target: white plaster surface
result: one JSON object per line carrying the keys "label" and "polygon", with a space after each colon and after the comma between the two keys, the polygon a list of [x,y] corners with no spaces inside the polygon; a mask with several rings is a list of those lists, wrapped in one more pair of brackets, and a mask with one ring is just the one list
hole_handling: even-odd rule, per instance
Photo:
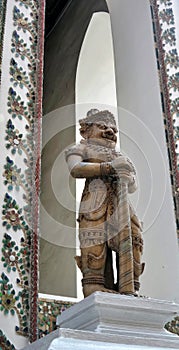
{"label": "white plaster surface", "polygon": [[[70,331],[68,331],[68,335],[67,336],[67,331],[62,330],[62,335],[57,339],[53,340],[48,349],[51,350],[56,350],[61,349],[65,350],[69,349],[70,350],[72,349],[77,350],[104,350],[106,349],[111,350],[115,349],[122,350],[161,350],[172,349],[172,347],[158,347],[150,346],[144,345],[146,346],[127,344],[123,344],[117,343],[117,338],[115,344],[115,338],[113,343],[103,341],[93,340],[86,340],[85,337],[89,336],[89,333],[85,332],[78,332],[78,339],[74,338],[74,332]],[[66,334],[67,338],[63,336],[65,336]],[[135,343],[135,338],[134,341]]]}
{"label": "white plaster surface", "polygon": [[134,344],[127,344],[129,343],[124,344],[120,343],[119,338],[113,335],[112,336],[101,334],[97,334],[93,332],[82,331],[78,331],[69,329],[60,329],[42,338],[38,341],[31,344],[24,348],[24,350],[39,350],[37,349],[46,350],[68,350],[66,349],[73,350],[71,349],[78,350],[96,350],[98,349],[103,350],[107,349],[112,350],[112,349],[125,350],[159,350],[176,349],[171,346],[167,347],[163,347],[162,345],[156,346],[147,345],[147,343],[144,345],[137,345],[134,338]]}
{"label": "white plaster surface", "polygon": [[141,294],[155,298],[179,302],[179,255],[173,202],[169,170],[169,166],[163,120],[161,105],[159,81],[154,46],[153,32],[150,9],[150,2],[146,0],[107,0],[110,14],[113,36],[116,77],[121,149],[130,157],[136,166],[138,175],[139,189],[133,200],[139,216],[144,223],[144,253],[143,260],[147,263],[141,279]]}
{"label": "white plaster surface", "polygon": [[[42,157],[47,157],[44,161],[44,171],[43,175],[45,179],[46,172],[50,171],[50,184],[44,181],[44,189],[42,185],[41,201],[40,206],[41,211],[40,232],[43,239],[55,245],[70,248],[75,248],[75,209],[75,198],[71,188],[70,187],[70,176],[68,167],[65,158],[65,154],[66,144],[64,147],[64,144],[67,138],[63,134],[69,128],[73,128],[75,123],[74,120],[74,105],[64,106],[49,113],[43,117],[43,130],[42,149],[46,147],[50,141],[57,137],[58,144],[55,146],[55,150],[52,149],[51,152],[57,150],[57,154],[53,164],[51,162],[50,154],[44,155],[42,150]],[[53,208],[53,202],[54,198],[58,204],[71,211],[71,215],[62,217],[63,212],[57,213],[60,211],[59,207]],[[54,197],[50,198],[49,191],[49,187],[51,187]],[[66,146],[70,147],[73,143],[73,140],[69,140]],[[51,207],[54,209],[49,213],[47,210]],[[46,203],[47,207],[44,207]]]}
{"label": "white plaster surface", "polygon": [[96,292],[77,304],[66,310],[58,317],[57,323],[61,328],[42,339],[25,348],[26,350],[47,349],[51,350],[62,349],[73,349],[77,350],[86,349],[119,349],[123,350],[128,349],[135,350],[154,349],[152,350],[163,349],[178,349],[179,345],[179,337],[170,333],[163,329],[165,322],[173,317],[179,310],[179,305],[171,302],[158,300],[147,298],[138,298],[131,296],[120,295],[108,293]]}
{"label": "white plaster surface", "polygon": [[[179,305],[171,302],[158,300],[149,298],[142,298],[109,293],[96,292],[65,311],[59,316],[57,318],[57,325],[61,328],[67,328],[95,333],[97,338],[98,340],[111,341],[113,337],[123,344],[133,344],[156,346],[162,346],[166,347],[170,345],[171,347],[178,348],[179,344],[179,340],[178,336],[171,334],[164,329],[164,325],[175,316],[179,313]],[[98,334],[102,337],[98,339]]]}
{"label": "white plaster surface", "polygon": [[116,85],[115,76],[114,57],[112,35],[110,17],[108,13],[104,12],[98,12],[93,14],[91,21],[86,32],[80,52],[76,75],[76,87],[75,91],[76,97],[76,115],[78,120],[84,117],[89,109],[92,108],[104,109],[105,105],[116,113],[117,102],[116,95]]}
{"label": "white plaster surface", "polygon": [[[41,235],[40,250],[40,292],[45,293],[72,297],[76,296],[76,268],[74,258],[76,254],[76,226],[75,217],[76,213],[75,200],[75,184],[70,175],[65,158],[65,151],[66,147],[70,147],[73,142],[74,128],[75,123],[74,118],[75,111],[73,105],[63,107],[59,108],[49,113],[43,117],[42,164],[42,173],[40,205],[40,231]],[[68,273],[64,274],[64,263],[65,268]]]}

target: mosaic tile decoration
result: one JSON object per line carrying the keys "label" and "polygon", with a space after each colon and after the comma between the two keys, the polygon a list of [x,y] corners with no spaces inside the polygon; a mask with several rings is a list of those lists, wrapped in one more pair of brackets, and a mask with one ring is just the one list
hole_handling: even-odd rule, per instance
{"label": "mosaic tile decoration", "polygon": [[[0,0],[0,68],[4,53],[3,49],[6,43],[6,38],[4,37],[5,19],[6,10],[11,11],[11,16],[8,17],[8,29],[11,33],[9,63],[9,76],[6,72],[7,97],[6,108],[2,113],[6,120],[5,131],[4,129],[6,155],[3,174],[4,198],[2,209],[2,228],[0,245],[2,269],[0,279],[0,317],[12,317],[12,325],[18,319],[18,323],[14,326],[17,337],[17,345],[19,336],[26,338],[32,342],[38,338],[38,251],[39,209],[40,159],[41,153],[41,132],[42,98],[43,58],[45,0],[13,0],[9,3],[5,0]],[[12,344],[4,329],[0,334],[0,338],[4,349],[16,349]],[[29,342],[24,342],[24,346]]]}
{"label": "mosaic tile decoration", "polygon": [[56,317],[59,315],[68,308],[72,306],[74,304],[71,302],[61,301],[57,300],[53,300],[42,298],[41,297],[38,301],[39,309],[39,321],[38,325],[39,331],[39,336],[40,338],[48,334],[56,329]]}
{"label": "mosaic tile decoration", "polygon": [[13,344],[11,344],[11,343],[6,337],[2,331],[0,329],[0,349],[3,350],[15,350],[15,348]]}
{"label": "mosaic tile decoration", "polygon": [[173,196],[175,214],[178,237],[179,240],[179,129],[178,125],[179,113],[179,59],[178,53],[176,47],[176,40],[174,16],[172,6],[172,1],[168,0],[150,0],[154,35],[155,47],[158,70],[160,84],[163,115],[165,131],[168,153],[170,174]]}
{"label": "mosaic tile decoration", "polygon": [[179,316],[175,317],[172,321],[167,323],[165,327],[166,329],[167,330],[172,333],[173,333],[179,336],[179,317],[177,317]]}

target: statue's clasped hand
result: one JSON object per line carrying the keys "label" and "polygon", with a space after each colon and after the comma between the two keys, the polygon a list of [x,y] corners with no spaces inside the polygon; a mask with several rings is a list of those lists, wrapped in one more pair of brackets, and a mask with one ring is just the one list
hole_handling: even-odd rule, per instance
{"label": "statue's clasped hand", "polygon": [[102,177],[104,175],[116,177],[120,178],[121,181],[129,183],[132,183],[134,178],[135,172],[135,170],[132,164],[128,158],[124,156],[121,156],[115,159],[110,162],[101,163],[100,165],[101,173]]}
{"label": "statue's clasped hand", "polygon": [[128,158],[124,156],[120,156],[112,161],[111,164],[117,176],[120,181],[120,182],[130,184],[134,183],[135,179],[134,174],[135,176],[135,170],[133,165]]}
{"label": "statue's clasped hand", "polygon": [[118,170],[125,170],[130,172],[134,172],[134,168],[132,164],[127,157],[123,156],[121,156],[111,161],[111,164],[114,169],[118,172]]}

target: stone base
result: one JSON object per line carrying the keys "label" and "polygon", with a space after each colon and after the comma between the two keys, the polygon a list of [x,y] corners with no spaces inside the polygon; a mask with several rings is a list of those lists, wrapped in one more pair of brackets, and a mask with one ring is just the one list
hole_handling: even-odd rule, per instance
{"label": "stone base", "polygon": [[57,324],[61,328],[51,334],[32,344],[25,348],[27,350],[34,350],[38,349],[47,350],[109,350],[154,350],[179,349],[179,337],[168,332],[164,329],[164,325],[175,317],[179,312],[179,305],[171,302],[145,298],[115,294],[96,292],[85,299],[66,310],[57,318]]}
{"label": "stone base", "polygon": [[77,304],[68,309],[59,316],[57,318],[57,325],[61,328],[65,328],[85,331],[87,339],[91,339],[98,341],[110,342],[120,344],[142,345],[156,347],[160,347],[179,348],[179,337],[168,332],[164,329],[164,325],[175,317],[179,312],[179,305],[171,302],[152,299],[115,294],[96,292]]}
{"label": "stone base", "polygon": [[160,343],[156,346],[149,345],[147,339],[145,345],[136,345],[136,338],[133,339],[133,344],[128,343],[127,339],[125,340],[125,344],[121,343],[121,339],[116,335],[102,334],[94,332],[76,330],[64,329],[60,329],[41,339],[24,348],[24,350],[85,350],[144,350],[173,350],[177,348],[171,346],[171,345],[167,347],[163,347]]}
{"label": "stone base", "polygon": [[[163,342],[158,341],[158,345],[153,345],[153,340],[150,341],[142,339],[143,340],[134,337],[131,344],[131,340],[127,337],[123,338],[117,335],[107,334],[102,334],[94,332],[85,331],[81,331],[66,329],[59,329],[59,338],[54,340],[53,341],[48,349],[49,350],[93,350],[164,350],[179,349],[179,338],[175,340],[175,344],[170,343],[167,347],[167,342],[163,347]],[[142,345],[139,344],[141,340]]]}

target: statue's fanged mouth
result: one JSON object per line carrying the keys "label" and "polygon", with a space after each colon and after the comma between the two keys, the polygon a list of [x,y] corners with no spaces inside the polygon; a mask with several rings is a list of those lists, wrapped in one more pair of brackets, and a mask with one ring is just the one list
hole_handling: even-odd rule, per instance
{"label": "statue's fanged mouth", "polygon": [[108,132],[103,132],[102,137],[115,142],[117,141],[117,137],[113,132],[107,131]]}

